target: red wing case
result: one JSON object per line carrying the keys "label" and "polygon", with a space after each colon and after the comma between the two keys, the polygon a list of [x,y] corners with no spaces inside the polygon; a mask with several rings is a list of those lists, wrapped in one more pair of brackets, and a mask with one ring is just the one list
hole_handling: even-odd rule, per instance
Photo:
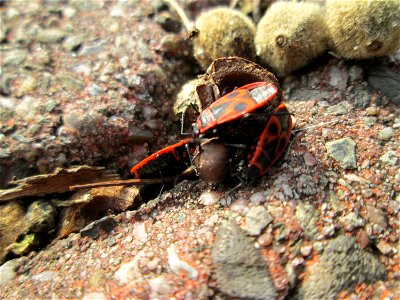
{"label": "red wing case", "polygon": [[248,167],[246,173],[246,178],[250,180],[255,177],[265,174],[271,167],[282,155],[287,147],[288,146],[293,126],[291,116],[285,104],[281,103],[274,111],[273,113],[269,118],[264,129],[259,138],[256,146],[250,154]]}
{"label": "red wing case", "polygon": [[194,125],[194,134],[197,135],[202,134],[218,125],[233,121],[242,117],[245,115],[254,111],[261,107],[265,106],[278,95],[278,88],[270,82],[256,82],[241,87],[222,97],[213,103],[201,113]]}
{"label": "red wing case", "polygon": [[191,156],[194,152],[196,148],[196,145],[191,138],[190,139],[186,139],[162,149],[157,152],[152,154],[140,162],[131,169],[131,173],[138,179],[160,178],[173,177],[177,177],[191,165]]}

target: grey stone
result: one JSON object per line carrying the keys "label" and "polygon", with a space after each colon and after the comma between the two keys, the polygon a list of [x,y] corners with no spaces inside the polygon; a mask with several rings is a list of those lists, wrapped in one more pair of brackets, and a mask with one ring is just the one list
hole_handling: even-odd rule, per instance
{"label": "grey stone", "polygon": [[38,42],[47,43],[56,43],[60,42],[66,37],[67,33],[64,31],[57,28],[45,28],[47,29],[42,29],[37,32],[36,39]]}
{"label": "grey stone", "polygon": [[308,174],[302,174],[298,177],[297,181],[297,185],[296,188],[297,192],[306,195],[315,195],[317,192],[317,187],[312,176]]}
{"label": "grey stone", "polygon": [[55,224],[54,217],[55,219],[56,210],[51,204],[46,201],[34,201],[29,207],[27,213],[25,217],[28,229],[33,232],[46,232],[54,228]]}
{"label": "grey stone", "polygon": [[141,40],[139,40],[137,46],[137,53],[139,57],[140,58],[144,60],[152,61],[153,57],[153,56],[151,52],[145,42]]}
{"label": "grey stone", "polygon": [[96,96],[101,93],[103,92],[102,88],[96,84],[94,83],[92,83],[89,87],[88,91],[91,96]]}
{"label": "grey stone", "polygon": [[215,242],[212,249],[211,256],[215,269],[215,276],[220,290],[227,295],[244,299],[275,299],[276,295],[276,291],[269,274],[264,260],[260,253],[254,248],[252,239],[246,236],[243,230],[235,224],[226,220],[221,225],[217,233]]}
{"label": "grey stone", "polygon": [[381,161],[386,164],[394,166],[397,164],[398,160],[396,153],[397,152],[391,151],[389,151],[384,154],[384,155],[380,157],[380,161]]}
{"label": "grey stone", "polygon": [[377,118],[378,117],[370,116],[366,116],[362,118],[363,123],[368,126],[371,127],[376,124]]}
{"label": "grey stone", "polygon": [[329,114],[337,116],[347,114],[351,108],[351,104],[347,101],[343,101],[339,103],[328,108],[327,111]]}
{"label": "grey stone", "polygon": [[357,167],[356,156],[356,143],[350,138],[344,138],[329,142],[326,143],[326,148],[329,154],[340,164],[342,168],[347,169],[353,169]]}
{"label": "grey stone", "polygon": [[322,99],[328,99],[332,96],[327,92],[321,91],[314,89],[295,89],[297,90],[293,90],[290,94],[290,100],[313,101],[311,100]]}
{"label": "grey stone", "polygon": [[390,101],[396,104],[400,104],[400,88],[399,90],[400,82],[400,75],[398,72],[394,71],[387,67],[378,66],[374,66],[368,70],[367,80],[370,85],[374,88],[379,91],[383,94],[387,96]]}
{"label": "grey stone", "polygon": [[87,236],[92,238],[93,239],[97,239],[99,235],[101,229],[107,233],[109,233],[114,229],[117,224],[117,222],[113,217],[109,216],[106,216],[102,218],[91,223],[82,229],[80,231],[82,237]]}
{"label": "grey stone", "polygon": [[351,212],[346,215],[342,216],[339,220],[340,222],[343,226],[346,231],[351,231],[358,227],[361,227],[365,225],[365,221],[361,218],[360,218],[358,214],[354,212]]}
{"label": "grey stone", "polygon": [[361,249],[359,245],[355,242],[355,239],[344,236],[340,236],[330,242],[321,256],[318,262],[311,266],[308,271],[309,275],[304,281],[299,291],[298,299],[336,299],[337,293],[343,290],[352,289],[356,284],[364,282],[370,283],[386,279],[386,269],[375,256]]}
{"label": "grey stone", "polygon": [[331,205],[333,210],[337,213],[341,213],[343,211],[344,207],[340,201],[337,195],[334,190],[329,190],[328,193],[329,196],[328,201],[329,201]]}
{"label": "grey stone", "polygon": [[367,213],[367,220],[371,223],[379,225],[381,228],[386,229],[388,224],[387,225],[387,220],[385,215],[383,211],[381,209],[370,206],[368,206],[366,207]]}
{"label": "grey stone", "polygon": [[367,108],[371,101],[371,94],[368,90],[359,88],[354,89],[354,93],[355,107],[363,109]]}
{"label": "grey stone", "polygon": [[317,239],[318,233],[316,223],[318,220],[319,214],[318,210],[317,210],[310,204],[299,202],[297,206],[295,216],[299,223],[306,236],[307,236],[312,239]]}
{"label": "grey stone", "polygon": [[129,124],[128,129],[129,129],[128,134],[128,139],[130,142],[134,142],[137,143],[149,141],[153,139],[154,137],[153,133],[149,130],[143,129],[139,127],[132,124]]}
{"label": "grey stone", "polygon": [[394,136],[394,132],[393,128],[389,127],[384,127],[377,135],[377,137],[379,140],[386,141],[390,139]]}
{"label": "grey stone", "polygon": [[12,157],[11,156],[11,151],[9,149],[5,148],[0,148],[0,159],[4,159]]}
{"label": "grey stone", "polygon": [[27,75],[23,80],[20,85],[17,92],[16,91],[16,96],[19,97],[23,96],[28,93],[33,91],[36,87],[37,85],[37,81],[35,77]]}
{"label": "grey stone", "polygon": [[72,77],[65,75],[56,75],[57,82],[60,83],[60,84],[63,88],[64,89],[68,91],[77,91],[82,90],[85,88],[85,84],[84,82]]}
{"label": "grey stone", "polygon": [[250,208],[245,217],[246,224],[241,228],[251,235],[259,235],[263,229],[273,221],[271,214],[267,211],[265,207],[258,205],[259,206],[254,206]]}
{"label": "grey stone", "polygon": [[363,69],[361,67],[357,66],[354,65],[349,68],[349,78],[350,82],[358,81],[362,81],[363,79]]}
{"label": "grey stone", "polygon": [[48,281],[52,281],[58,274],[58,272],[54,272],[54,271],[47,270],[40,273],[36,274],[32,276],[32,281],[44,282]]}
{"label": "grey stone", "polygon": [[[95,40],[88,44],[84,43],[81,48],[79,52],[79,55],[91,55],[105,51],[109,45],[107,41],[103,40]],[[90,1],[89,1],[87,2],[92,2]]]}
{"label": "grey stone", "polygon": [[72,109],[62,116],[63,118],[65,126],[77,130],[84,135],[94,135],[99,134],[100,126],[105,120],[104,116],[99,113],[95,111],[88,111],[86,114],[83,110],[77,109]]}
{"label": "grey stone", "polygon": [[346,90],[348,78],[349,78],[349,74],[347,70],[340,69],[336,66],[334,65],[332,66],[331,66],[329,74],[330,78],[329,84],[332,86],[337,88],[342,91]]}
{"label": "grey stone", "polygon": [[9,281],[13,280],[17,275],[15,271],[14,272],[16,265],[17,259],[13,259],[15,260],[10,260],[0,266],[0,286],[6,285]]}
{"label": "grey stone", "polygon": [[16,106],[15,111],[16,114],[22,118],[27,121],[31,121],[36,120],[40,112],[41,108],[41,106],[40,99],[31,97],[29,96],[25,96],[20,103]]}
{"label": "grey stone", "polygon": [[0,61],[0,64],[3,66],[12,65],[16,66],[21,64],[26,58],[28,54],[28,52],[27,50],[17,49],[15,50],[13,50],[6,52]]}
{"label": "grey stone", "polygon": [[75,36],[71,36],[67,37],[63,43],[63,47],[68,51],[72,52],[73,51],[77,51],[78,49],[82,44],[84,40],[83,36],[79,35],[73,35]]}
{"label": "grey stone", "polygon": [[104,7],[104,5],[105,1],[96,1],[78,0],[74,0],[70,3],[74,5],[74,7],[81,11],[87,11],[87,12],[91,11],[95,11],[100,9]]}
{"label": "grey stone", "polygon": [[9,95],[11,91],[10,88],[10,84],[12,80],[12,76],[11,78],[10,74],[2,74],[0,77],[0,93],[4,95]]}

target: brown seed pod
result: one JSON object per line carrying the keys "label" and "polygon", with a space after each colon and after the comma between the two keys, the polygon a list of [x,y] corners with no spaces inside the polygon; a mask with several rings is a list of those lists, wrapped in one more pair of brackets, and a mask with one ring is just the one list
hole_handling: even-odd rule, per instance
{"label": "brown seed pod", "polygon": [[344,58],[351,59],[362,59],[386,55],[394,52],[400,48],[400,4],[399,0],[383,0],[355,1],[328,0],[326,3],[327,17],[326,21],[333,48],[336,54]]}
{"label": "brown seed pod", "polygon": [[220,141],[216,139],[209,139],[202,143],[199,148],[199,152],[195,154],[194,163],[196,168],[199,174],[199,177],[205,181],[211,183],[220,183],[226,178],[229,173],[230,149],[224,144]]}
{"label": "brown seed pod", "polygon": [[[214,60],[207,70],[205,75],[201,77],[199,84],[196,89],[198,95],[202,103],[203,107],[208,107],[212,102],[239,87],[254,82],[270,82],[279,88],[279,83],[275,75],[259,65],[248,60],[238,57],[228,57]],[[281,101],[281,93],[279,89],[277,100],[276,107]]]}

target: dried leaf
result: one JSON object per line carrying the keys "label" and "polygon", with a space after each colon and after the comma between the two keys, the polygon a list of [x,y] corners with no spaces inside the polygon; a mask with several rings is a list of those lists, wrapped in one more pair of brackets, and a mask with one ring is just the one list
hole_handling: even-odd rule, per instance
{"label": "dried leaf", "polygon": [[107,174],[104,168],[98,167],[92,167],[84,165],[65,169],[66,168],[57,168],[54,173],[33,176],[11,182],[11,184],[17,185],[16,187],[4,190],[0,190],[0,201],[7,201],[19,198],[31,196],[42,196],[47,194],[64,192],[69,191],[70,186],[80,184],[91,183],[99,181],[115,180],[120,178],[117,174]]}

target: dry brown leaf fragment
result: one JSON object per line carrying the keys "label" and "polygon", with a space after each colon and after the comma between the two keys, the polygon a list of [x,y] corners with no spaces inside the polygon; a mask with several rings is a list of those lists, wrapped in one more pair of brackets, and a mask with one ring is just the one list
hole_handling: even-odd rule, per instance
{"label": "dry brown leaf fragment", "polygon": [[29,177],[11,182],[9,183],[17,186],[9,189],[0,190],[0,201],[7,201],[24,197],[35,196],[42,196],[47,194],[67,192],[71,186],[79,184],[90,183],[100,181],[115,180],[120,178],[117,174],[107,174],[105,168],[97,167],[93,167],[84,165],[68,168],[58,168],[53,172],[55,173],[38,175]]}

